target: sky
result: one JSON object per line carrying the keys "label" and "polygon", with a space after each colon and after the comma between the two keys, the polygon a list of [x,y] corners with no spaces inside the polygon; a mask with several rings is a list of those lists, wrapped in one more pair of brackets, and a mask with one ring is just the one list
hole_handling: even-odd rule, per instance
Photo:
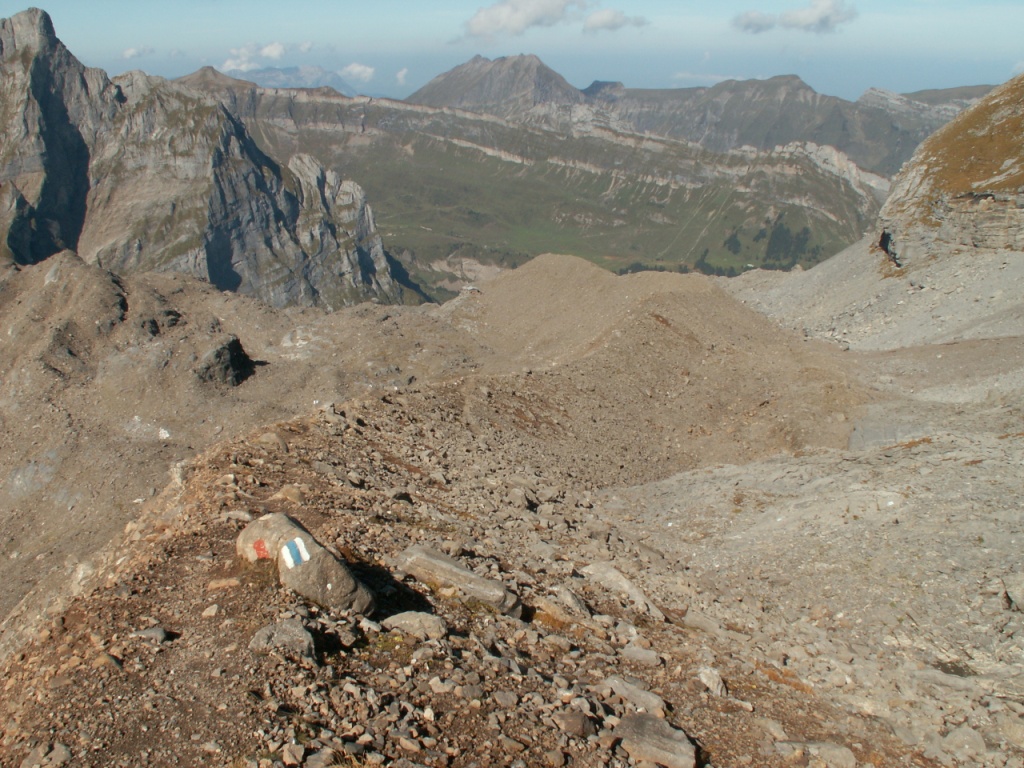
{"label": "sky", "polygon": [[[1002,82],[1024,71],[1024,0],[441,0],[140,0],[44,0],[42,7],[51,15],[58,36],[81,61],[116,75],[133,68],[168,77],[182,76],[208,64],[222,70],[310,65],[336,71],[362,94],[404,98],[436,76],[479,54],[489,58],[526,53],[535,55],[581,89],[596,80],[619,81],[632,88],[675,88],[712,85],[718,81],[797,74],[819,92],[854,100],[870,86],[900,92]],[[27,7],[0,0],[0,17],[7,17]]]}

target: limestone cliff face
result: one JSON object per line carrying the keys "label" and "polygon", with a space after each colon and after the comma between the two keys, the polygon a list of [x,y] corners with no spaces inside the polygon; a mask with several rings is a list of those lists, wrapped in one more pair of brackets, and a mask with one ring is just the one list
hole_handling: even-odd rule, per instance
{"label": "limestone cliff face", "polygon": [[0,137],[0,258],[21,263],[37,262],[65,248],[76,250],[83,259],[121,273],[150,270],[174,270],[193,274],[219,287],[254,296],[276,306],[299,304],[334,308],[371,298],[400,302],[404,290],[393,278],[363,190],[306,156],[295,156],[284,167],[260,149],[241,120],[212,98],[181,84],[133,72],[111,82],[102,71],[85,69],[57,39],[47,14],[33,9],[0,23],[0,52],[4,75],[0,104],[5,136]]}
{"label": "limestone cliff face", "polygon": [[1024,251],[1024,76],[1020,76],[999,87],[924,142],[895,181],[892,192],[880,214],[878,243],[897,264],[906,265],[926,256],[977,248]]}
{"label": "limestone cliff face", "polygon": [[66,248],[74,248],[85,222],[90,145],[96,141],[100,128],[116,111],[120,94],[101,71],[82,66],[56,38],[51,21],[44,12],[34,9],[0,21],[0,131],[0,232],[0,261],[36,262]]}

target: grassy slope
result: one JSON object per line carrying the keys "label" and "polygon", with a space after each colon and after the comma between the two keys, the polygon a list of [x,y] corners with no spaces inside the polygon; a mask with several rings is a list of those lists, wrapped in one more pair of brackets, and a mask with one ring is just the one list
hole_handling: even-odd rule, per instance
{"label": "grassy slope", "polygon": [[[285,158],[296,151],[309,152],[366,189],[387,247],[395,255],[410,251],[414,258],[403,258],[414,279],[431,279],[422,269],[455,253],[510,267],[542,252],[559,252],[580,256],[612,270],[642,267],[665,269],[741,270],[748,265],[786,267],[816,263],[857,239],[876,207],[861,210],[862,200],[844,183],[802,160],[761,160],[703,152],[683,143],[618,138],[572,137],[471,117],[393,109],[387,103],[355,104],[343,101],[282,104],[283,96],[261,102],[252,129],[275,156]],[[526,162],[512,162],[454,142],[500,149]],[[772,243],[780,258],[766,262]],[[284,127],[280,117],[284,112],[296,123]],[[784,229],[791,236],[772,239],[772,232]],[[785,251],[786,243],[805,246]]]}

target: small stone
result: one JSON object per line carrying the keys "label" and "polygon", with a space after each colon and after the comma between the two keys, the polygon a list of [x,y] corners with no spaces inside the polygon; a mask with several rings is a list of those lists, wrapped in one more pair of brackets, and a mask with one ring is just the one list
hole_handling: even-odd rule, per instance
{"label": "small stone", "polygon": [[518,618],[522,613],[522,606],[517,596],[506,590],[501,583],[484,578],[468,570],[460,562],[429,547],[417,545],[405,550],[395,558],[395,565],[398,569],[410,574],[425,583],[456,587],[466,595],[494,607],[502,613]]}
{"label": "small stone", "polygon": [[219,611],[219,605],[213,604],[203,610],[201,616],[204,618],[211,618],[216,617]]}
{"label": "small stone", "polygon": [[646,649],[632,643],[629,643],[620,650],[619,654],[622,658],[647,666],[655,667],[661,665],[661,658],[657,652],[651,649]]}
{"label": "small stone", "polygon": [[558,750],[551,750],[544,753],[544,757],[545,765],[551,768],[562,768],[566,762],[566,757],[564,753]]}
{"label": "small stone", "polygon": [[207,591],[209,592],[239,587],[241,583],[239,579],[232,577],[212,580],[207,587]]}
{"label": "small stone", "polygon": [[701,682],[713,696],[719,697],[723,697],[727,695],[727,690],[719,672],[713,668],[705,666],[698,669],[698,678]]}
{"label": "small stone", "polygon": [[337,760],[337,754],[335,750],[328,748],[324,748],[310,755],[305,761],[304,765],[308,768],[328,768],[339,764]]}
{"label": "small stone", "polygon": [[552,718],[561,731],[577,738],[585,738],[596,734],[596,729],[593,723],[583,712],[576,710],[570,710],[552,714]]}
{"label": "small stone", "polygon": [[381,623],[383,627],[389,630],[397,630],[401,632],[423,640],[444,638],[447,634],[447,626],[442,618],[434,615],[421,612],[409,611],[393,615],[385,619]]}
{"label": "small stone", "polygon": [[106,652],[102,652],[94,659],[92,667],[99,668],[107,667],[119,670],[123,668],[123,662],[119,659],[111,654]]}
{"label": "small stone", "polygon": [[297,766],[302,764],[305,753],[305,748],[298,744],[290,743],[283,746],[280,752],[281,760],[285,766]]}
{"label": "small stone", "polygon": [[815,742],[807,745],[811,754],[819,758],[829,768],[857,768],[858,762],[854,753],[848,748],[841,745],[825,742]]}
{"label": "small stone", "polygon": [[156,645],[166,642],[170,639],[168,632],[163,628],[159,626],[154,626],[146,629],[133,632],[131,636],[145,640]]}
{"label": "small stone", "polygon": [[277,623],[266,626],[257,631],[249,645],[250,650],[256,653],[268,653],[276,650],[299,657],[312,658],[314,654],[314,645],[312,636],[298,619],[287,619]]}
{"label": "small stone", "polygon": [[492,694],[492,699],[502,710],[513,711],[519,702],[518,696],[513,692],[509,691],[497,691]]}

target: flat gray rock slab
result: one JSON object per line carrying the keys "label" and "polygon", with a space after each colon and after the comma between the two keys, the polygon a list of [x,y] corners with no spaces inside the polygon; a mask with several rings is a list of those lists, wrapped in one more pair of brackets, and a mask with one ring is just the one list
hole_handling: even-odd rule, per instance
{"label": "flat gray rock slab", "polygon": [[651,602],[642,589],[635,584],[608,562],[595,562],[582,569],[582,572],[592,580],[610,591],[625,594],[639,612],[645,613],[655,620],[660,622],[666,620],[663,612]]}
{"label": "flat gray rock slab", "polygon": [[323,607],[340,610],[350,610],[360,613],[372,612],[374,603],[372,593],[356,579],[345,564],[326,549],[307,531],[287,515],[276,513],[267,515],[253,522],[242,531],[236,542],[236,550],[239,556],[251,562],[266,558],[276,563],[281,585]]}
{"label": "flat gray rock slab", "polygon": [[614,735],[621,739],[621,746],[635,762],[645,761],[658,764],[669,768],[695,768],[696,762],[695,749],[684,731],[675,728],[664,720],[649,714],[633,714],[624,716],[614,730]]}
{"label": "flat gray rock slab", "polygon": [[498,582],[482,577],[470,571],[458,561],[432,548],[420,545],[415,545],[405,550],[396,557],[394,563],[395,567],[412,575],[420,581],[429,585],[456,587],[465,595],[490,605],[504,614],[518,618],[522,612],[522,607],[518,597]]}
{"label": "flat gray rock slab", "polygon": [[663,698],[656,694],[628,681],[621,676],[615,675],[607,678],[603,681],[603,685],[607,686],[616,694],[637,707],[650,712],[657,710],[667,710],[667,705]]}
{"label": "flat gray rock slab", "polygon": [[423,640],[434,639],[441,639],[447,635],[447,625],[441,617],[422,612],[409,611],[393,615],[381,621],[382,626],[389,630],[397,630],[403,633]]}

